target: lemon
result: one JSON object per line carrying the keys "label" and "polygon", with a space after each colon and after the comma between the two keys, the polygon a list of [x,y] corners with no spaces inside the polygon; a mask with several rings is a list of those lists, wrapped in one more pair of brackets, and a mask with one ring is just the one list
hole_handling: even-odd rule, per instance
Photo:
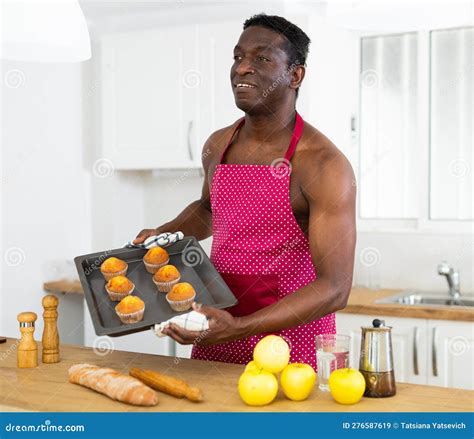
{"label": "lemon", "polygon": [[290,356],[290,349],[286,341],[281,337],[273,335],[269,335],[260,340],[256,345],[254,349],[253,356],[254,361],[258,367],[262,368],[268,372],[277,373],[281,372],[288,364]]}
{"label": "lemon", "polygon": [[254,406],[263,406],[272,402],[276,397],[278,390],[278,382],[275,376],[271,373],[264,370],[250,370],[243,373],[239,378],[238,387],[240,397],[247,405]]}
{"label": "lemon", "polygon": [[358,370],[350,368],[342,368],[332,372],[329,378],[328,382],[331,394],[336,401],[341,404],[354,404],[360,401],[364,393],[366,385],[364,377]]}

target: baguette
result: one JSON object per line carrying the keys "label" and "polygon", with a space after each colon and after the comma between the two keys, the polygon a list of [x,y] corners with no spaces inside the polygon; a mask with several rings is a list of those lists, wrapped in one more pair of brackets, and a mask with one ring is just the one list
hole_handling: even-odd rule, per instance
{"label": "baguette", "polygon": [[87,364],[77,364],[70,367],[68,373],[70,382],[89,388],[105,395],[115,400],[134,405],[145,406],[153,406],[158,404],[158,397],[156,392],[152,389],[144,384],[139,380],[119,372],[113,369]]}
{"label": "baguette", "polygon": [[166,394],[180,398],[184,397],[191,401],[196,402],[202,401],[203,397],[201,390],[196,387],[190,387],[185,381],[150,370],[145,370],[136,368],[132,368],[129,372],[130,376],[137,378],[147,385]]}

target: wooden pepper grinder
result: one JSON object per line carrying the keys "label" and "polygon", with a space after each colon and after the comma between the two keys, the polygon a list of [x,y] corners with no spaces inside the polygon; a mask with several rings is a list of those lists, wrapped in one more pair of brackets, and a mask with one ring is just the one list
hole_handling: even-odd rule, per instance
{"label": "wooden pepper grinder", "polygon": [[50,364],[60,362],[59,347],[59,336],[57,326],[57,322],[58,314],[57,310],[58,304],[58,298],[53,295],[48,295],[42,298],[42,305],[44,309],[43,315],[44,321],[44,328],[42,338],[42,344],[43,348],[42,355],[42,362]]}
{"label": "wooden pepper grinder", "polygon": [[36,342],[34,339],[33,335],[35,328],[35,322],[37,319],[36,313],[32,312],[23,312],[17,315],[17,319],[20,324],[21,339],[20,340],[17,351],[17,366],[20,368],[32,368],[38,366],[38,351]]}

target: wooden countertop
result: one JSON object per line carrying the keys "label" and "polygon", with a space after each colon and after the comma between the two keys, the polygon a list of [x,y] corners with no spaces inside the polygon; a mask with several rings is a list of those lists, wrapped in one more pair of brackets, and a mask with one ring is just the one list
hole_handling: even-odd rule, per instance
{"label": "wooden countertop", "polygon": [[402,290],[390,289],[385,289],[373,290],[365,288],[352,288],[347,307],[338,312],[346,313],[372,315],[391,316],[410,318],[415,318],[464,321],[474,322],[474,310],[467,307],[429,306],[413,306],[398,304],[383,304],[375,303],[375,301],[387,297],[398,294]]}
{"label": "wooden countertop", "polygon": [[82,286],[79,280],[74,280],[62,279],[60,280],[47,282],[43,283],[43,288],[45,292],[59,294],[83,294]]}
{"label": "wooden countertop", "polygon": [[[9,338],[6,343],[0,344],[0,411],[114,411],[118,412],[139,411],[179,412],[192,411],[217,412],[233,411],[326,412],[352,412],[356,411],[393,412],[409,411],[436,412],[452,411],[469,412],[474,410],[474,391],[407,384],[397,384],[397,395],[389,398],[364,398],[356,405],[346,406],[337,404],[329,394],[315,389],[308,400],[300,402],[288,401],[281,392],[273,403],[265,407],[257,408],[248,407],[240,400],[237,390],[238,379],[243,370],[244,366],[214,362],[209,362],[118,351],[114,351],[106,355],[97,355],[92,349],[67,345],[61,347],[61,362],[54,364],[44,364],[40,362],[38,367],[33,369],[17,369],[16,364],[16,340]],[[159,405],[150,408],[133,406],[114,401],[105,396],[83,387],[68,382],[67,369],[75,363],[90,363],[114,368],[126,374],[131,366],[152,369],[179,377],[202,389],[204,396],[204,402],[194,403],[159,393]]]}

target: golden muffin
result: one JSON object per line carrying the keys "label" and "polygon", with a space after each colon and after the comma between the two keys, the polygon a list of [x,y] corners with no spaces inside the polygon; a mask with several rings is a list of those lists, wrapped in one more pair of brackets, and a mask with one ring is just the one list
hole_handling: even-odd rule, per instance
{"label": "golden muffin", "polygon": [[144,301],[137,296],[127,295],[116,305],[115,310],[118,316],[122,322],[128,324],[132,323],[136,323],[142,320],[144,315],[145,305]]}
{"label": "golden muffin", "polygon": [[190,309],[196,295],[195,291],[191,284],[187,282],[183,282],[181,283],[177,283],[166,296],[166,298],[171,308],[176,311],[185,311]]}
{"label": "golden muffin", "polygon": [[169,263],[169,256],[168,252],[164,249],[160,247],[155,247],[148,250],[143,259],[146,268],[149,273],[154,274],[158,271],[158,269]]}
{"label": "golden muffin", "polygon": [[181,276],[178,270],[175,266],[168,264],[158,269],[158,271],[153,275],[153,280],[159,292],[167,292],[171,291],[172,287],[179,282]]}
{"label": "golden muffin", "polygon": [[100,267],[100,270],[106,280],[109,281],[113,277],[121,275],[125,276],[128,268],[128,264],[126,262],[115,257],[110,257],[103,262]]}
{"label": "golden muffin", "polygon": [[120,301],[126,296],[132,293],[135,287],[133,283],[125,276],[120,275],[112,278],[108,281],[105,287],[110,299],[113,301]]}

